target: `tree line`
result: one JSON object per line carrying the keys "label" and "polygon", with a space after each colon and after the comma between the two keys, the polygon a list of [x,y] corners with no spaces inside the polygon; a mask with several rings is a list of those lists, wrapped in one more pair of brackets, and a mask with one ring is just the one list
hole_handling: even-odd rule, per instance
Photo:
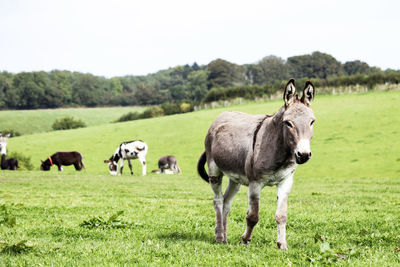
{"label": "tree line", "polygon": [[370,66],[366,63],[358,60],[346,62],[343,64],[330,55],[316,51],[310,54],[290,57],[286,60],[275,56],[267,56],[253,64],[238,65],[222,59],[213,60],[209,64],[200,66],[196,63],[190,65],[178,66],[143,76],[128,76],[107,78],[86,73],[57,70],[49,72],[23,72],[15,74],[4,71],[0,72],[0,109],[28,109],[82,106],[91,107],[97,106],[134,105],[159,105],[165,103],[187,103],[191,105],[206,102],[235,97],[253,98],[262,95],[271,94],[282,88],[282,84],[290,78],[303,79],[312,79],[316,86],[332,86],[362,84],[366,84],[373,87],[376,83],[399,83],[400,77],[400,71],[388,69],[384,71],[379,68]]}

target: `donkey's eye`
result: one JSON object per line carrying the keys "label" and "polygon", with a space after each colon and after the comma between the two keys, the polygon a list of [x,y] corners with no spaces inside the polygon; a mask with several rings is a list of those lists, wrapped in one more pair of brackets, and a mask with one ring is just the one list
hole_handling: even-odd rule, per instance
{"label": "donkey's eye", "polygon": [[310,127],[313,126],[313,125],[315,121],[316,120],[311,121],[310,126]]}
{"label": "donkey's eye", "polygon": [[286,121],[284,122],[287,127],[292,128],[294,127],[292,123],[290,121]]}

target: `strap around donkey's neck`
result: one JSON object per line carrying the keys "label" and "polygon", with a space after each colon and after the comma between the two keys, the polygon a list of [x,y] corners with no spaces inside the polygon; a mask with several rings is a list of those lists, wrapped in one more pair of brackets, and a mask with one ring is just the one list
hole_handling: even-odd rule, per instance
{"label": "strap around donkey's neck", "polygon": [[51,157],[49,155],[49,160],[51,164],[52,167],[53,163]]}

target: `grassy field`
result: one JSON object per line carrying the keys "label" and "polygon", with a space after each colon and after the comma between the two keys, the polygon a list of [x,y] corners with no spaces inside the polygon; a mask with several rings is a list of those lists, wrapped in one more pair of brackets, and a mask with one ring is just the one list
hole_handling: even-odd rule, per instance
{"label": "grassy field", "polygon": [[111,107],[109,108],[76,108],[54,109],[26,110],[8,110],[0,111],[0,130],[5,129],[11,129],[24,135],[27,134],[47,132],[52,130],[52,125],[55,120],[67,116],[71,116],[77,119],[81,119],[88,126],[92,126],[104,124],[114,121],[124,114],[133,111],[142,112],[146,107]]}
{"label": "grassy field", "polygon": [[[276,225],[274,220],[276,189],[267,187],[261,194],[260,222],[255,229],[252,243],[247,246],[239,245],[240,237],[244,230],[247,207],[247,188],[243,187],[234,200],[228,224],[228,245],[214,243],[214,228],[215,222],[211,188],[196,175],[195,166],[203,147],[204,136],[212,120],[224,110],[236,110],[252,113],[273,113],[282,105],[281,101],[251,104],[117,124],[106,124],[75,130],[34,134],[9,139],[8,149],[30,156],[37,169],[41,160],[58,150],[77,150],[83,153],[86,171],[76,173],[72,167],[66,167],[64,173],[58,173],[54,168],[49,172],[32,171],[0,172],[0,246],[0,265],[84,265],[206,265],[210,266],[233,265],[323,265],[333,263],[355,266],[400,266],[400,141],[399,90],[353,95],[317,96],[313,107],[317,120],[312,145],[313,159],[297,169],[293,188],[289,198],[287,236],[289,251],[279,251],[276,247]],[[155,175],[140,176],[140,164],[134,161],[134,176],[127,175],[110,177],[103,160],[109,157],[122,140],[142,139],[149,144],[148,171],[155,169],[160,155],[175,154],[184,174],[175,176]],[[106,220],[118,211],[124,211],[116,220]],[[13,217],[17,220],[14,227],[7,226]],[[26,247],[18,241],[27,240]]]}

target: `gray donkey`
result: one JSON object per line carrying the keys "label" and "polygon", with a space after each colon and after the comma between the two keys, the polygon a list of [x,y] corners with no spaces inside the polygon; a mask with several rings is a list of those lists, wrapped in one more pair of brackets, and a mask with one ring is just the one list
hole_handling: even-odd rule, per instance
{"label": "gray donkey", "polygon": [[[286,234],[287,206],[288,196],[292,186],[294,172],[298,164],[303,164],[311,158],[310,142],[313,135],[313,125],[315,118],[310,106],[314,96],[314,87],[310,80],[306,82],[301,99],[296,94],[295,82],[292,78],[286,85],[283,97],[284,105],[279,111],[272,115],[250,115],[238,112],[225,112],[218,116],[209,129],[205,141],[205,152],[200,156],[197,167],[199,174],[205,181],[209,182],[214,193],[214,207],[216,214],[216,226],[215,230],[217,242],[227,242],[226,232],[227,228],[227,217],[231,207],[232,199],[239,190],[241,185],[249,186],[248,196],[249,206],[246,218],[247,226],[242,238],[242,244],[250,243],[253,229],[259,219],[259,205],[260,193],[263,187],[277,185],[277,208],[275,216],[278,235],[277,242],[278,248],[287,250]],[[230,179],[224,195],[222,191],[222,178],[225,173]],[[204,166],[207,161],[209,175],[205,170]]]}

